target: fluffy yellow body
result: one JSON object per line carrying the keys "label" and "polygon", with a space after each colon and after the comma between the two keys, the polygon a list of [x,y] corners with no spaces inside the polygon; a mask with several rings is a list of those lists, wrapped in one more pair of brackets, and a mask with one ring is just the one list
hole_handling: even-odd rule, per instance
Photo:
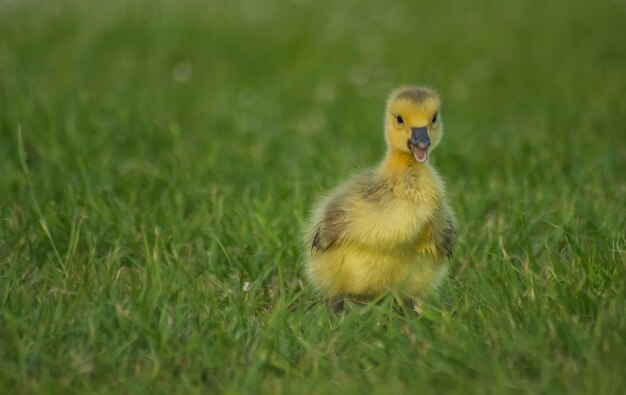
{"label": "fluffy yellow body", "polygon": [[[339,186],[318,204],[310,220],[309,229],[306,240],[308,258],[306,265],[308,277],[317,290],[330,300],[347,296],[359,298],[370,298],[389,292],[399,292],[410,297],[416,297],[437,285],[444,277],[447,271],[447,263],[455,238],[455,221],[446,201],[445,187],[437,172],[427,163],[417,161],[409,148],[404,137],[387,136],[389,150],[384,160],[377,168],[365,171]],[[438,111],[438,98],[431,96],[437,99],[434,105],[417,107],[431,119],[433,110]],[[388,107],[391,116],[395,115],[393,101]],[[404,143],[404,148],[400,145],[393,145],[393,138]],[[401,128],[390,129],[388,124],[387,133],[398,132]],[[431,136],[441,136],[441,129],[438,124],[439,130]]]}

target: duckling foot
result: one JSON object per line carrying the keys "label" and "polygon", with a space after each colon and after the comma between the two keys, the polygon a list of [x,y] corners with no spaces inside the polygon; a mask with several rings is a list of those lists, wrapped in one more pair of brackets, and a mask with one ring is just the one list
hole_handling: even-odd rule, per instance
{"label": "duckling foot", "polygon": [[421,312],[418,302],[413,299],[399,299],[395,298],[393,302],[394,311],[398,313],[402,316],[406,316],[409,314],[415,314],[419,317],[421,315],[420,310]]}

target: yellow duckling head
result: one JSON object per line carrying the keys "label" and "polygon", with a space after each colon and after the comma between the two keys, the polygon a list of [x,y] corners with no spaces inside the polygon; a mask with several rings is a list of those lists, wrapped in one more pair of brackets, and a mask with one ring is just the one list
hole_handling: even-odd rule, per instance
{"label": "yellow duckling head", "polygon": [[442,138],[443,132],[443,126],[439,112],[440,106],[440,99],[436,92],[424,87],[402,87],[392,92],[387,103],[385,117],[385,133],[388,149],[390,155],[412,156],[419,164],[427,161],[429,152],[433,150]]}

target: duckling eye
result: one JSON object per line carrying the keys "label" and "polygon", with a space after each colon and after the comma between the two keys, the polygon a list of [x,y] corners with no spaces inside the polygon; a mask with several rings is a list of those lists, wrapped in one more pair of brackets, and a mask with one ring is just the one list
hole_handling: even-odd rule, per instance
{"label": "duckling eye", "polygon": [[396,118],[397,123],[401,125],[404,124],[404,121],[402,116],[401,115],[397,115]]}
{"label": "duckling eye", "polygon": [[435,113],[432,119],[432,123],[435,123],[436,122],[438,117],[438,113]]}

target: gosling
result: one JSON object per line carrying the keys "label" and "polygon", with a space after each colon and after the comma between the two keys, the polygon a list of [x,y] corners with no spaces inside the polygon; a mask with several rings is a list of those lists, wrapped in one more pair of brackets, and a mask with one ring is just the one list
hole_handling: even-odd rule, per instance
{"label": "gosling", "polygon": [[430,154],[441,140],[443,133],[439,96],[433,90],[422,87],[402,87],[392,92],[387,102],[385,113],[384,132],[387,148],[385,157],[378,166],[364,171],[341,184],[317,204],[311,216],[305,238],[306,271],[308,279],[321,295],[336,306],[342,306],[344,298],[366,301],[390,293],[412,301],[435,289],[446,276],[449,259],[452,255],[457,239],[457,222],[447,200],[444,182],[428,160]]}

